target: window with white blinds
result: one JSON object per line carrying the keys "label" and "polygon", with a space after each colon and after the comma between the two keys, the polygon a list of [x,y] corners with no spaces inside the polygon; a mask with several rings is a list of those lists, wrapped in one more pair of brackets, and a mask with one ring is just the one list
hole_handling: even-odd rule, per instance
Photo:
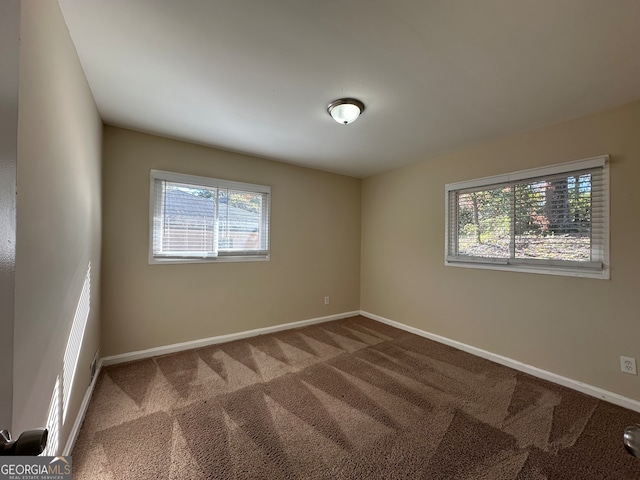
{"label": "window with white blinds", "polygon": [[151,170],[151,183],[150,263],[181,263],[192,262],[269,260],[269,217],[270,187],[188,175]]}
{"label": "window with white blinds", "polygon": [[609,190],[608,155],[584,160],[497,176],[446,185],[446,265],[457,266],[500,269],[609,279]]}

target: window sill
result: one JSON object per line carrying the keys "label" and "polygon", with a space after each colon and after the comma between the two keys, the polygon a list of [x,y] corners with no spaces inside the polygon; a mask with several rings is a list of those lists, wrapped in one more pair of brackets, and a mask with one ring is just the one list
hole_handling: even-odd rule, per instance
{"label": "window sill", "polygon": [[227,263],[250,262],[263,262],[270,261],[270,255],[264,256],[225,256],[205,258],[165,258],[153,257],[149,258],[149,265],[155,265],[180,264],[191,264],[214,263]]}
{"label": "window sill", "polygon": [[482,263],[475,261],[451,261],[445,260],[445,266],[493,270],[498,270],[525,273],[534,273],[538,274],[562,276],[590,278],[605,280],[610,279],[610,270],[607,265],[601,270],[592,270],[576,268],[569,268],[535,265],[517,265],[505,263]]}

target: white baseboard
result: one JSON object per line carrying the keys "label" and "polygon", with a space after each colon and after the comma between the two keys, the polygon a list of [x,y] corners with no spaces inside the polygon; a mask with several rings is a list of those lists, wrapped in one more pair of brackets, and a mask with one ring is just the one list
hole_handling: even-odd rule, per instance
{"label": "white baseboard", "polygon": [[68,439],[62,454],[64,456],[70,456],[76,441],[86,414],[93,392],[103,364],[101,359],[98,361],[96,371],[92,380],[85,394]]}
{"label": "white baseboard", "polygon": [[168,354],[191,349],[204,347],[215,344],[229,342],[237,340],[306,326],[346,318],[360,314],[360,311],[352,311],[328,316],[320,317],[262,328],[236,333],[223,335],[147,349],[128,353],[105,357],[101,359],[102,365],[106,366]]}
{"label": "white baseboard", "polygon": [[477,356],[531,375],[572,389],[634,411],[640,412],[640,401],[635,400],[603,389],[544,370],[504,356],[500,355],[454,340],[394,321],[381,316],[364,311],[360,311],[360,315],[368,318],[429,339],[455,348]]}

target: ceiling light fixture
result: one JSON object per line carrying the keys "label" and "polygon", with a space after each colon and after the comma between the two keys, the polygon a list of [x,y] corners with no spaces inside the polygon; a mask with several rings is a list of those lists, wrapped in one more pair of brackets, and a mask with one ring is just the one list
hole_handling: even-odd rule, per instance
{"label": "ceiling light fixture", "polygon": [[333,119],[337,122],[345,125],[354,122],[364,110],[365,108],[364,104],[359,100],[352,98],[344,98],[333,101],[329,104],[327,110]]}

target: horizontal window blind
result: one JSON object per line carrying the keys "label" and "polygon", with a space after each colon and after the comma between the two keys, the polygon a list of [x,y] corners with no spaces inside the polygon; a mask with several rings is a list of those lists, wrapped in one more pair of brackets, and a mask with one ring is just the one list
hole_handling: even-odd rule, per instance
{"label": "horizontal window blind", "polygon": [[152,227],[151,250],[153,259],[205,259],[214,260],[224,257],[267,257],[269,253],[269,187],[225,181],[202,177],[195,177],[165,172],[152,171]]}
{"label": "horizontal window blind", "polygon": [[446,261],[474,264],[503,265],[603,271],[608,238],[608,176],[604,157],[600,166],[593,166],[593,159],[589,160],[587,168],[580,168],[580,162],[567,165],[566,170],[537,176],[534,170],[528,179],[516,174],[517,180],[490,183],[492,179],[475,182],[464,182],[464,188],[456,188],[456,184],[447,185]]}
{"label": "horizontal window blind", "polygon": [[217,188],[195,187],[180,183],[156,179],[155,184],[156,195],[154,221],[153,252],[154,256],[172,256],[214,257],[218,255],[217,236]]}

